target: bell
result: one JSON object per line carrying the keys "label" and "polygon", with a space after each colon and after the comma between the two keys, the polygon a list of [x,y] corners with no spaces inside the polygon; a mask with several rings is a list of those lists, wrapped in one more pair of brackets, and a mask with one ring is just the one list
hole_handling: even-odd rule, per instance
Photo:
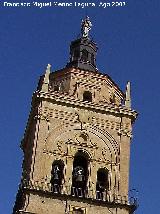
{"label": "bell", "polygon": [[75,180],[78,182],[82,182],[84,177],[84,172],[83,168],[78,166],[78,167],[75,168]]}
{"label": "bell", "polygon": [[78,182],[82,182],[83,180],[83,175],[79,174],[81,175],[77,175],[76,178],[77,183]]}
{"label": "bell", "polygon": [[58,166],[58,165],[55,165],[53,172],[53,179],[55,180],[59,180],[60,179],[59,172],[60,174],[60,170]]}
{"label": "bell", "polygon": [[104,192],[105,189],[103,184],[100,182],[97,184],[97,188],[100,192]]}
{"label": "bell", "polygon": [[59,176],[58,173],[55,173],[53,177],[54,180],[59,180]]}

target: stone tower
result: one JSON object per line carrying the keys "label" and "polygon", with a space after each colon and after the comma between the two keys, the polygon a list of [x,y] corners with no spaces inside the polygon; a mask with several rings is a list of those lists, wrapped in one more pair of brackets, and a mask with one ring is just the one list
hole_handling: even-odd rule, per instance
{"label": "stone tower", "polygon": [[18,191],[13,213],[46,214],[132,214],[137,206],[136,201],[132,196],[132,200],[128,197],[129,175],[130,143],[132,135],[132,125],[138,114],[131,109],[130,86],[128,81],[126,91],[124,94],[108,75],[100,73],[96,66],[96,61],[97,45],[89,38],[89,32],[92,25],[88,16],[82,21],[81,28],[81,37],[71,43],[70,50],[70,60],[64,69],[51,72],[51,65],[47,66],[45,73],[40,79],[37,89],[33,94],[31,110],[21,147],[24,153],[23,170],[21,183]]}

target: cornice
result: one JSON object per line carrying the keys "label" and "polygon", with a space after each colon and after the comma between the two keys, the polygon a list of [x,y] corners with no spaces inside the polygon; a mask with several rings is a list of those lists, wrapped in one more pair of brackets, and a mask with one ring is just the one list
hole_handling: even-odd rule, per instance
{"label": "cornice", "polygon": [[92,110],[95,111],[100,111],[103,113],[116,115],[121,116],[125,116],[131,118],[131,119],[133,123],[136,119],[138,115],[138,114],[135,110],[129,109],[124,106],[115,106],[117,105],[102,103],[104,104],[98,103],[93,103],[85,101],[80,101],[82,100],[75,99],[75,97],[70,96],[67,94],[62,94],[55,92],[48,92],[36,91],[34,94],[35,97],[39,99],[43,99],[50,100],[53,102],[63,105],[70,105],[74,107],[79,107]]}

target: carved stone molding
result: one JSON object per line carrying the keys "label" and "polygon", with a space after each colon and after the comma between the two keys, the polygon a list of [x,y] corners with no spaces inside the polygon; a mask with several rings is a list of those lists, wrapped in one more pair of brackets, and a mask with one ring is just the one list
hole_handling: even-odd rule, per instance
{"label": "carved stone molding", "polygon": [[75,122],[77,121],[78,123],[78,116],[76,114],[66,111],[64,111],[56,109],[52,109],[48,107],[39,107],[38,110],[38,112],[36,116],[34,117],[42,120],[51,121],[49,120],[53,118],[55,119],[59,119],[63,121],[70,122]]}
{"label": "carved stone molding", "polygon": [[111,120],[107,120],[100,118],[96,117],[92,117],[92,121],[91,119],[92,124],[98,125],[98,126],[103,128],[104,129],[114,130],[117,131],[122,127],[123,129],[127,129],[129,132],[130,128],[130,124],[129,123],[125,123],[121,124],[122,123]]}
{"label": "carved stone molding", "polygon": [[47,148],[46,147],[43,151],[44,153],[56,155],[65,156],[67,155],[67,149],[65,143],[61,141],[58,141],[56,144],[56,149],[52,150],[50,150]]}
{"label": "carved stone molding", "polygon": [[34,118],[37,119],[49,121],[50,119],[48,111],[47,110],[49,109],[45,108],[39,107],[37,113]]}
{"label": "carved stone molding", "polygon": [[132,138],[133,136],[131,131],[129,130],[123,129],[119,129],[118,134],[122,136],[129,137],[127,138]]}
{"label": "carved stone molding", "polygon": [[86,141],[81,139],[84,139],[80,137],[82,136],[80,135],[75,135],[74,141],[73,139],[70,139],[65,143],[69,145],[69,144],[72,145],[80,147],[78,146],[82,147],[86,147],[89,148],[98,149],[98,147],[96,143],[91,141],[92,140],[86,140]]}
{"label": "carved stone molding", "polygon": [[108,113],[112,113],[110,114],[114,115],[121,116],[119,115],[129,116],[129,117],[132,121],[136,121],[135,120],[138,114],[136,111],[129,109],[127,109],[123,106],[118,106],[118,107],[115,105],[104,103],[89,103],[83,102],[83,101],[78,99],[73,96],[67,95],[66,94],[50,93],[38,92],[34,95],[38,97],[38,98],[42,98],[54,100],[54,101],[59,102],[60,102],[75,106],[73,107],[75,108],[81,106],[89,108],[94,110],[99,110],[100,112],[102,111]]}

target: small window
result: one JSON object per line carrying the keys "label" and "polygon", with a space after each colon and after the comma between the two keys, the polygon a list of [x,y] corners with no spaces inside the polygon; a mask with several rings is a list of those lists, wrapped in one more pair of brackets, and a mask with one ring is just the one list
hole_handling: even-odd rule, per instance
{"label": "small window", "polygon": [[77,60],[79,57],[79,51],[78,50],[74,50],[73,60]]}
{"label": "small window", "polygon": [[82,58],[81,56],[82,61],[83,61],[87,62],[88,60],[88,51],[84,49],[82,51]]}
{"label": "small window", "polygon": [[85,91],[83,94],[83,101],[93,102],[92,101],[92,93],[88,91]]}
{"label": "small window", "polygon": [[76,209],[78,208],[74,208],[72,213],[75,214],[84,214],[84,211],[80,208]]}
{"label": "small window", "polygon": [[54,86],[54,91],[59,91],[59,86],[57,85]]}
{"label": "small window", "polygon": [[95,65],[95,63],[94,54],[91,54],[91,64]]}

